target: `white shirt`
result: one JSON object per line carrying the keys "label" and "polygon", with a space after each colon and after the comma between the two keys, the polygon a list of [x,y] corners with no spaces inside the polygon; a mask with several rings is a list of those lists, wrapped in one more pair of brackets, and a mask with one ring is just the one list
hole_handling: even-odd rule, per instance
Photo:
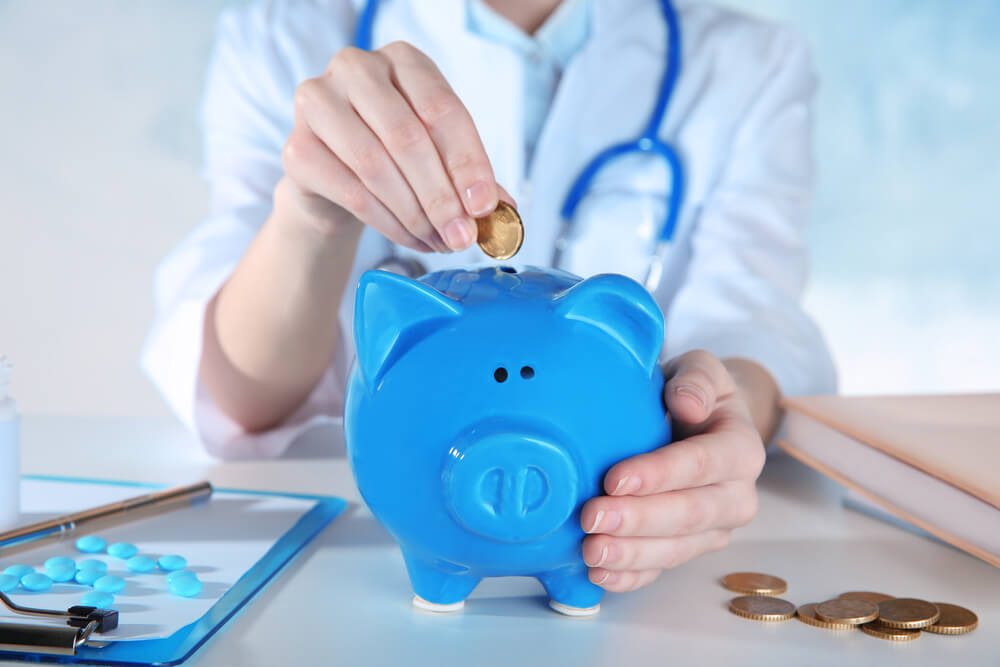
{"label": "white shirt", "polygon": [[482,0],[467,0],[467,30],[476,35],[506,46],[521,56],[523,77],[523,125],[526,159],[530,161],[562,75],[569,62],[589,37],[591,0],[562,0],[556,9],[531,36],[495,11]]}
{"label": "white shirt", "polygon": [[[682,71],[661,133],[680,150],[688,179],[680,222],[655,296],[666,317],[665,355],[702,347],[721,357],[746,357],[764,365],[787,395],[831,392],[835,387],[835,372],[820,333],[800,307],[807,262],[804,234],[812,183],[811,128],[815,82],[805,46],[788,30],[724,9],[701,3],[678,3],[682,42]],[[143,352],[143,366],[173,409],[204,441],[210,451],[222,457],[277,456],[307,426],[340,417],[347,373],[353,358],[353,285],[389,251],[386,240],[365,228],[338,322],[343,348],[305,403],[283,425],[265,434],[246,434],[217,408],[198,379],[205,309],[270,213],[273,189],[282,174],[280,151],[291,128],[295,85],[323,71],[333,54],[351,42],[357,8],[350,0],[272,0],[226,11],[221,17],[203,107],[206,167],[211,196],[208,217],[164,260],[156,275],[156,318]],[[599,150],[637,135],[649,116],[665,63],[666,28],[654,0],[594,0],[589,38],[565,69],[530,162],[524,158],[523,61],[519,53],[469,32],[463,0],[384,0],[375,25],[375,46],[402,38],[424,51],[435,61],[472,114],[500,183],[515,197],[526,226],[526,239],[517,260],[519,264],[549,265],[557,232],[559,207],[578,170]],[[574,242],[562,267],[584,277],[609,270],[642,279],[670,183],[661,163],[642,156],[622,160],[599,177],[575,224]],[[476,246],[458,254],[420,256],[432,270],[483,262]]]}

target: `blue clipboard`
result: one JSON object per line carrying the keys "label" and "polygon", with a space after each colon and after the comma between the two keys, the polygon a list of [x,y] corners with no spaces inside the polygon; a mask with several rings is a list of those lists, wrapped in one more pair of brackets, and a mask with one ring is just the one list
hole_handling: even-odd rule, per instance
{"label": "blue clipboard", "polygon": [[[78,664],[133,666],[179,665],[190,657],[213,636],[262,589],[347,507],[348,502],[340,497],[220,488],[217,491],[249,495],[285,497],[316,501],[316,505],[304,515],[201,618],[167,638],[121,642],[110,641],[102,647],[82,645],[75,656],[57,656],[28,653],[0,651],[0,660]],[[22,478],[34,480],[101,484],[152,489],[165,488],[161,485],[56,476],[32,475]],[[94,636],[95,641],[102,641],[99,635]]]}

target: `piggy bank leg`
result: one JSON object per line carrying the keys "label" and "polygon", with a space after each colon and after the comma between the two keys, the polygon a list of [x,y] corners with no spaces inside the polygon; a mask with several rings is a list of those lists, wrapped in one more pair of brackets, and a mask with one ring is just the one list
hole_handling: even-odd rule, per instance
{"label": "piggy bank leg", "polygon": [[574,616],[587,616],[595,614],[600,610],[600,602],[603,596],[604,590],[589,581],[587,568],[581,564],[579,567],[566,568],[543,574],[538,578],[544,587],[550,598],[549,605],[552,609],[565,615]]}
{"label": "piggy bank leg", "polygon": [[414,594],[413,603],[415,607],[434,612],[448,612],[457,611],[463,608],[465,599],[479,583],[480,579],[463,572],[446,572],[442,567],[409,554],[404,551],[403,554]]}

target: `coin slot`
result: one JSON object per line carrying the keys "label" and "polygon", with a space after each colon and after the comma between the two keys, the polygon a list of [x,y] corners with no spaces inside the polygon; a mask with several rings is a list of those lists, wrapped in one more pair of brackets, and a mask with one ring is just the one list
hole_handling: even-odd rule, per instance
{"label": "coin slot", "polygon": [[494,371],[493,376],[497,383],[501,383],[505,382],[508,378],[508,372],[505,368],[501,366]]}
{"label": "coin slot", "polygon": [[501,266],[500,269],[503,272],[510,274],[516,274],[517,270],[513,267],[507,266]]}
{"label": "coin slot", "polygon": [[535,373],[534,369],[530,366],[523,366],[520,370],[520,375],[523,379],[528,380],[532,379],[534,377]]}

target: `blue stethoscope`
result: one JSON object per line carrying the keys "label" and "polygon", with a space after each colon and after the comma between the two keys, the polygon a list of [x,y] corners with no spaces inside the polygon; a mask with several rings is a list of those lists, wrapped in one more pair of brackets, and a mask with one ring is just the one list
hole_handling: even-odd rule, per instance
{"label": "blue stethoscope", "polygon": [[[576,212],[601,170],[620,158],[634,154],[648,154],[661,158],[668,167],[668,193],[665,213],[647,271],[645,285],[651,292],[657,288],[662,277],[663,262],[677,226],[684,190],[684,170],[676,150],[658,137],[680,71],[681,61],[681,36],[677,15],[671,0],[658,0],[667,29],[667,51],[666,64],[654,107],[646,126],[637,138],[610,146],[600,152],[586,164],[570,187],[560,210],[561,224],[556,238],[551,265],[558,268],[569,244]],[[360,14],[354,36],[354,44],[358,49],[371,50],[374,24],[379,4],[378,0],[367,0]],[[410,275],[423,274],[419,260],[404,260],[393,253],[379,265]]]}

